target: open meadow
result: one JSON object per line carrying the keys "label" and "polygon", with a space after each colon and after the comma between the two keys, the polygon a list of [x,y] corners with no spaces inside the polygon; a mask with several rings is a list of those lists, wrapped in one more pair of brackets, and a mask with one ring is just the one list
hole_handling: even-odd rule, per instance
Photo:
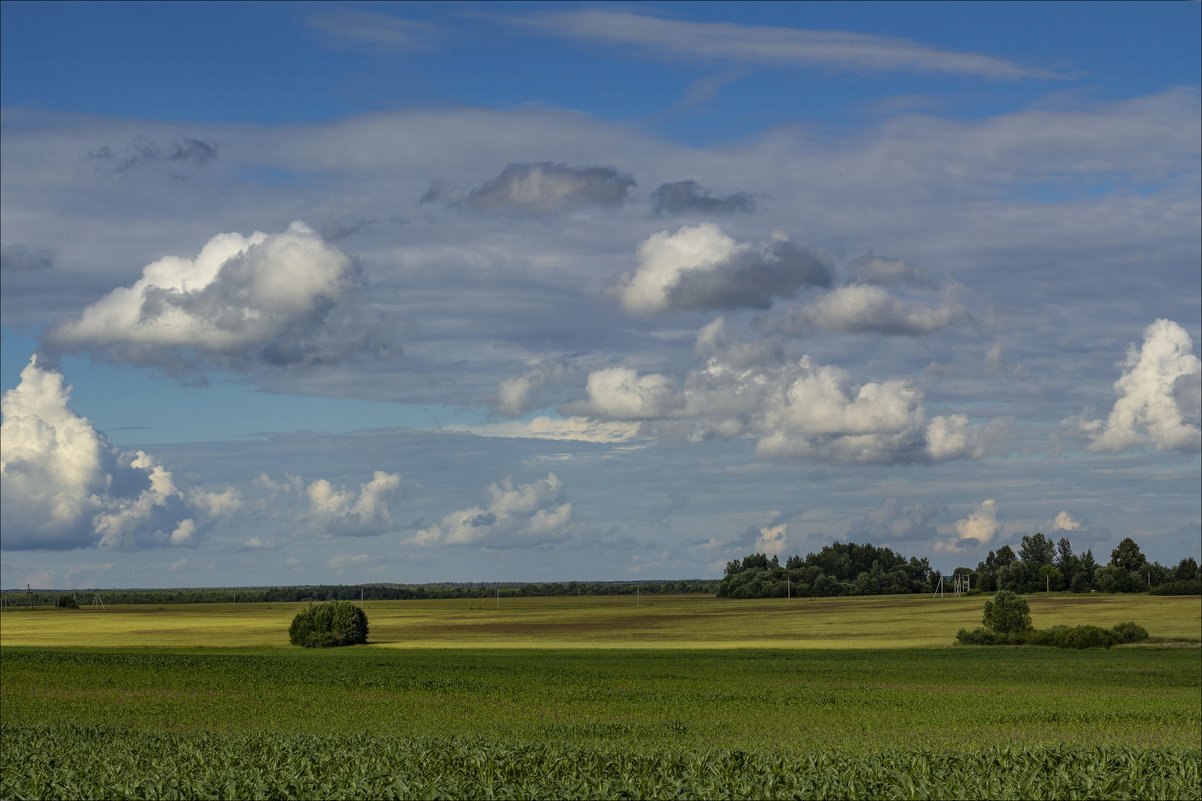
{"label": "open meadow", "polygon": [[98,610],[6,610],[0,620],[0,710],[3,720],[0,797],[978,797],[1198,797],[1202,703],[1202,598],[1050,595],[1030,598],[1035,625],[1138,622],[1155,636],[1195,642],[1083,650],[952,646],[956,629],[978,625],[984,597],[894,597],[729,601],[700,596],[537,598],[424,602],[368,602],[370,645],[312,651],[287,646],[287,625],[300,605],[133,606]]}

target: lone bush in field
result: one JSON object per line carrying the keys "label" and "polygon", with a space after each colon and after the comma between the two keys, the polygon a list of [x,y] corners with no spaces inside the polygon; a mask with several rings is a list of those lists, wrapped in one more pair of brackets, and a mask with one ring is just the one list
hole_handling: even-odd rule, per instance
{"label": "lone bush in field", "polygon": [[58,597],[55,605],[59,608],[78,609],[79,605],[74,596],[70,594],[63,594]]}
{"label": "lone bush in field", "polygon": [[1013,591],[1002,590],[997,592],[992,600],[985,603],[982,622],[986,628],[1001,634],[1026,631],[1032,628],[1029,605],[1026,600]]}
{"label": "lone bush in field", "polygon": [[358,606],[348,601],[333,601],[320,604],[310,604],[295,616],[289,628],[289,636],[291,644],[306,647],[331,647],[367,643],[368,623],[365,612]]}
{"label": "lone bush in field", "polygon": [[1114,626],[1110,631],[1116,643],[1128,643],[1144,641],[1148,639],[1149,635],[1145,628],[1132,622],[1123,622]]}

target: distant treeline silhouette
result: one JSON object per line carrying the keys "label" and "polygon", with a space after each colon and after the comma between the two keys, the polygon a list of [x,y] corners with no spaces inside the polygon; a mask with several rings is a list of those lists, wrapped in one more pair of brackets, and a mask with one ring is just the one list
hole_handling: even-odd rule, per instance
{"label": "distant treeline silhouette", "polygon": [[[714,579],[517,583],[508,582],[407,584],[317,585],[200,588],[134,589],[100,589],[99,595],[104,604],[258,603],[267,602],[315,602],[341,600],[430,600],[436,599],[513,597],[610,595],[711,594],[716,593],[719,582]],[[96,590],[37,589],[32,591],[4,590],[5,605],[20,606],[53,606],[63,594],[72,595],[83,608],[89,607],[97,594]]]}

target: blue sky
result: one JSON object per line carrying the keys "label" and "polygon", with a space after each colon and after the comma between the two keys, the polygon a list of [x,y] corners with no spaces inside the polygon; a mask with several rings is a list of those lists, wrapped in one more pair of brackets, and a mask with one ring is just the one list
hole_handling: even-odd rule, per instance
{"label": "blue sky", "polygon": [[0,34],[3,462],[2,586],[139,586],[381,581],[606,579],[710,576],[746,552],[808,553],[835,539],[876,542],[950,570],[1039,529],[1104,557],[1126,535],[1163,563],[1200,553],[1199,5],[1195,3],[150,4],[2,2]]}

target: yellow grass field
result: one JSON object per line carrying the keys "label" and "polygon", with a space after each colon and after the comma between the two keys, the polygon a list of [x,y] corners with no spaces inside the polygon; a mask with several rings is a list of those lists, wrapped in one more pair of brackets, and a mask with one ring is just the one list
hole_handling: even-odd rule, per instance
{"label": "yellow grass field", "polygon": [[[978,627],[986,596],[932,598],[928,596],[882,596],[753,601],[724,600],[704,595],[642,597],[600,596],[501,599],[499,610],[493,600],[369,601],[363,605],[369,618],[371,646],[385,648],[798,648],[808,649],[937,647],[952,645],[957,629]],[[288,647],[287,625],[303,604],[128,605],[99,610],[7,609],[0,617],[0,646],[157,648]],[[1129,595],[1074,595],[1053,593],[1028,597],[1035,626],[1092,624],[1107,627],[1128,620],[1144,626],[1153,637],[1202,638],[1202,598]]]}

